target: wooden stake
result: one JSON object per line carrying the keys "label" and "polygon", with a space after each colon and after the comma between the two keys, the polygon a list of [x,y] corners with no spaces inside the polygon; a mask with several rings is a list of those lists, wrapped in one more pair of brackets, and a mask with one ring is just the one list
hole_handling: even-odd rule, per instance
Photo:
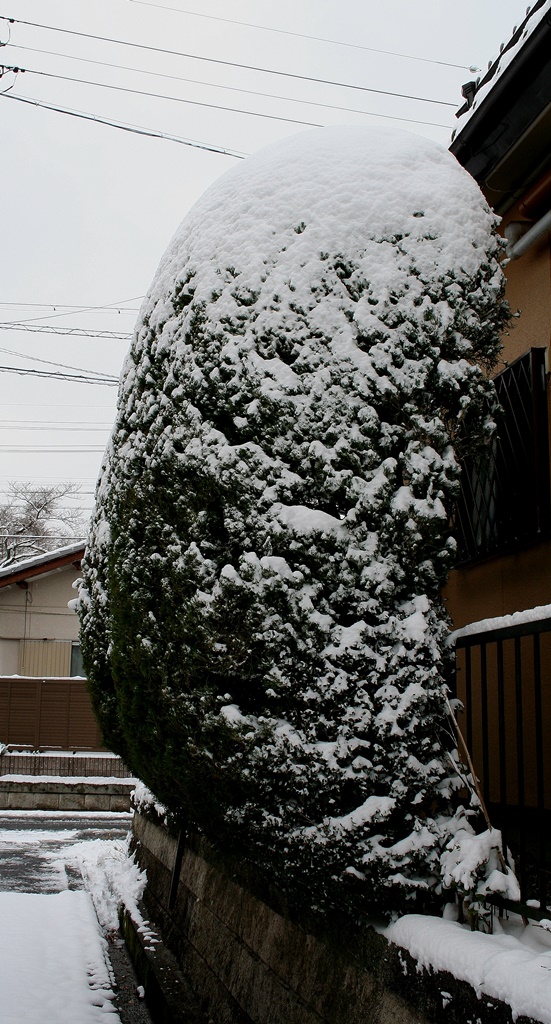
{"label": "wooden stake", "polygon": [[[477,796],[489,831],[493,832],[493,827],[490,820],[488,812],[474,767],[466,742],[462,733],[449,699],[446,698],[448,713],[455,729],[459,742],[461,748],[465,755],[475,790]],[[497,850],[500,867],[503,873],[507,875],[507,866],[501,850]]]}

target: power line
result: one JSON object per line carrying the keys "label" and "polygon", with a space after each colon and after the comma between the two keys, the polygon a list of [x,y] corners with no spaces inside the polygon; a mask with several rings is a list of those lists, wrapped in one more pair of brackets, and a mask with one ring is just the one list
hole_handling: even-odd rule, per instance
{"label": "power line", "polygon": [[[67,483],[67,476],[60,476],[56,474],[39,474],[33,473],[33,481],[55,480],[60,483]],[[0,479],[8,480],[8,482],[19,480],[23,480],[29,482],[28,474],[24,476],[21,476],[9,473],[1,473]],[[86,485],[90,486],[93,481],[95,485],[95,479],[92,481],[90,475],[83,477],[78,477],[71,476],[71,482],[75,484]],[[95,492],[80,491],[79,494],[90,494]]]}
{"label": "power line", "polygon": [[343,112],[352,113],[412,123],[446,128],[451,131],[452,126],[417,119],[400,117],[350,107],[270,93],[204,81],[186,77],[165,74],[144,69],[131,67],[37,48],[22,46],[18,44],[10,44],[11,48],[87,63],[103,67],[156,77],[172,81],[182,82],[225,91],[229,91],[287,102]]}
{"label": "power line", "polygon": [[451,107],[455,109],[457,103],[374,88],[298,74],[213,58],[189,53],[151,46],[144,44],[67,29],[0,15],[0,19],[13,23],[76,36],[82,38],[91,39],[167,55],[180,57],[228,67],[233,67],[303,81],[366,92],[390,96]]}
{"label": "power line", "polygon": [[277,28],[220,17],[149,2],[145,0],[128,0],[131,2],[158,10],[166,10],[194,17],[217,21],[252,28],[259,30],[298,38],[305,39],[386,55],[469,71],[473,73],[481,69],[474,66],[466,66],[383,49],[371,47],[360,44],[326,38]]}
{"label": "power line", "polygon": [[[35,426],[44,427],[52,426],[65,427],[111,427],[113,423],[113,419],[109,423],[99,422],[96,420],[35,420],[31,419],[23,420],[7,420],[0,420],[0,426],[14,427],[15,426],[22,426],[27,423],[31,423]],[[101,409],[105,412],[112,412],[108,406],[85,406],[85,410],[96,409]],[[62,409],[81,409],[81,406],[63,406]],[[46,409],[51,410],[51,406],[38,406],[37,409]],[[27,409],[34,409],[34,406],[28,406]],[[14,409],[19,407],[12,406],[8,408]],[[2,410],[7,407],[2,406]]]}
{"label": "power line", "polygon": [[[84,112],[74,110],[66,107],[62,107],[32,98],[10,94],[0,92],[0,97],[18,101],[25,104],[72,116],[77,118],[112,127],[130,133],[152,138],[158,138],[206,151],[215,153],[238,159],[244,159],[248,154],[235,151],[225,148],[184,139],[171,134],[143,128]],[[367,111],[354,111],[354,112],[385,119],[407,123],[439,127],[451,130],[451,125],[434,122]],[[58,316],[65,316],[71,314],[63,313]]]}
{"label": "power line", "polygon": [[[8,494],[10,509],[16,510],[25,509],[27,508],[27,502],[18,496],[15,498],[11,498],[11,493]],[[79,507],[58,505],[56,501],[56,511],[61,513],[74,515],[79,512]],[[40,494],[43,488],[32,490],[31,495]],[[82,492],[79,490],[74,496],[76,500],[80,500]],[[66,498],[64,494],[62,498]]]}
{"label": "power line", "polygon": [[[67,478],[53,474],[43,475],[38,475],[33,472],[33,480],[65,482]],[[28,474],[24,476],[9,474],[0,474],[0,479],[4,479],[10,481],[24,481],[28,482]],[[79,478],[71,477],[72,482],[77,483],[83,483],[90,484],[91,480],[90,476],[83,478]],[[89,491],[81,490],[80,495],[95,495],[95,491]]]}
{"label": "power line", "polygon": [[[62,408],[94,410],[102,410],[112,412],[112,405],[84,405],[81,403],[56,403],[56,408]],[[46,409],[51,409],[51,403],[22,403],[2,403],[2,409],[13,408],[30,408],[34,410],[39,408]]]}
{"label": "power line", "polygon": [[51,423],[39,423],[35,424],[29,423],[0,423],[0,430],[20,431],[39,430],[42,432],[84,432],[88,433],[95,432],[105,433],[112,429],[112,424],[101,426],[64,425],[62,426]]}
{"label": "power line", "polygon": [[[37,535],[27,534],[22,534],[17,531],[1,530],[0,535],[15,542],[35,540],[46,541],[67,541],[72,542],[83,541],[84,543],[85,538],[81,536],[69,535],[56,536],[56,535],[49,533]],[[14,562],[12,567],[17,568],[18,563]],[[2,564],[3,569],[8,567]]]}
{"label": "power line", "polygon": [[74,370],[81,374],[89,375],[98,377],[102,379],[106,379],[107,375],[102,372],[95,371],[88,368],[83,368],[45,359],[2,347],[0,347],[0,352],[20,358],[28,359],[33,362],[37,362],[48,365],[65,369]]}
{"label": "power line", "polygon": [[[25,97],[0,92],[0,97],[20,102],[32,106],[68,115],[88,121],[112,127],[130,133],[152,138],[162,139],[205,151],[219,154],[238,159],[244,159],[248,154],[239,152],[224,148],[189,140],[170,134],[147,129],[84,112],[74,110],[66,107],[62,107],[29,97]],[[450,129],[449,125],[416,119],[407,118],[365,111],[360,113],[365,113],[377,117],[409,123],[428,125]],[[14,321],[10,326],[14,323],[31,322],[29,321]],[[72,315],[69,313],[56,314],[62,316]],[[32,320],[44,319],[43,317],[39,317]]]}
{"label": "power line", "polygon": [[98,377],[90,377],[83,375],[65,374],[60,372],[48,371],[44,371],[32,368],[22,368],[4,365],[0,365],[0,372],[14,373],[20,375],[31,375],[46,378],[71,381],[78,383],[93,384],[101,386],[118,386],[119,382],[118,378],[106,375],[102,378]]}
{"label": "power line", "polygon": [[[138,296],[126,300],[122,300],[122,303],[115,303],[96,306],[64,307],[69,312],[49,314],[50,318],[59,318],[72,315],[72,311],[79,313],[94,312],[98,311],[107,312],[116,312],[117,314],[121,312],[120,306],[125,302],[135,301],[144,297]],[[4,326],[14,326],[15,324],[30,323],[46,319],[46,315],[41,317],[35,317],[24,320],[10,321],[4,322]],[[11,96],[7,98],[16,99],[21,98],[15,96]],[[37,101],[37,105],[42,105]],[[6,305],[11,305],[7,302]]]}
{"label": "power line", "polygon": [[[18,495],[12,498],[11,493],[8,493],[10,509],[14,510],[25,509],[28,507],[28,503]],[[56,500],[56,511],[61,513],[74,515],[79,512],[79,507],[71,506],[64,506],[58,505]],[[32,496],[39,494],[45,489],[43,488],[35,489],[31,492]],[[79,501],[82,493],[79,488],[78,493],[75,493],[74,498]],[[64,498],[67,496],[63,495],[61,496]]]}
{"label": "power line", "polygon": [[109,126],[129,133],[152,138],[160,138],[190,147],[239,159],[243,159],[245,154],[215,146],[184,139],[177,136],[135,126],[64,107],[58,106],[32,98],[19,96],[9,93],[0,93],[0,97],[33,106],[61,113],[81,119]]}
{"label": "power line", "polygon": [[[110,430],[113,425],[113,417],[96,418],[87,420],[79,419],[66,420],[57,418],[53,419],[35,418],[31,416],[26,418],[0,418],[0,429],[19,429],[66,430]],[[55,414],[57,410],[49,406],[42,406]]]}
{"label": "power line", "polygon": [[24,445],[16,446],[0,445],[0,450],[7,453],[18,453],[22,454],[27,453],[33,454],[54,453],[104,453],[105,446],[48,446]]}
{"label": "power line", "polygon": [[116,85],[112,85],[48,72],[38,71],[26,68],[8,69],[15,70],[38,76],[50,78],[62,81],[85,85],[149,98],[153,98],[211,109],[237,113],[288,123],[297,124],[312,127],[322,127],[321,124],[283,116],[230,107],[224,105],[195,100],[187,99],[166,94],[160,94]]}
{"label": "power line", "polygon": [[[56,303],[22,302],[18,302],[0,301],[0,307],[12,307],[20,309],[32,308],[51,309],[55,311],[61,309],[80,312],[85,311],[108,311],[119,314],[122,313],[135,313],[139,312],[139,307],[121,309],[121,308],[116,309],[109,306],[105,306],[83,307],[83,304],[71,305]],[[59,315],[70,315],[65,313]]]}
{"label": "power line", "polygon": [[81,328],[67,328],[49,325],[43,325],[35,324],[31,326],[24,322],[20,323],[0,323],[0,330],[19,331],[34,333],[39,333],[54,334],[66,337],[88,337],[113,340],[121,340],[128,341],[132,335],[126,332],[105,331]]}

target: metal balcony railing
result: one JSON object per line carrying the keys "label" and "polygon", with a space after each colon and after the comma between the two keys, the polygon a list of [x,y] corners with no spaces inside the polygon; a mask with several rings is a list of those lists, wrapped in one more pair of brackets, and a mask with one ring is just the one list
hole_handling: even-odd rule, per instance
{"label": "metal balcony railing", "polygon": [[545,365],[545,349],[535,347],[513,363],[494,379],[501,410],[497,417],[497,435],[492,447],[475,460],[466,458],[462,465],[461,494],[456,507],[453,526],[459,547],[459,565],[486,556],[504,553],[551,535],[551,516],[547,384]]}

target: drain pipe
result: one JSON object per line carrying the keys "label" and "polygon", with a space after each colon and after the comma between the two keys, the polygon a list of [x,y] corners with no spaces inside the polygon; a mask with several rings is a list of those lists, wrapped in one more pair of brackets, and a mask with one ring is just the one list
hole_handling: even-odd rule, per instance
{"label": "drain pipe", "polygon": [[[509,236],[506,253],[507,257],[506,263],[520,257],[539,240],[551,231],[551,209],[548,212],[522,235],[518,237],[518,227],[516,231],[513,223],[507,226],[513,229]],[[517,233],[516,239],[510,236]],[[508,228],[505,232],[507,238],[508,232]]]}

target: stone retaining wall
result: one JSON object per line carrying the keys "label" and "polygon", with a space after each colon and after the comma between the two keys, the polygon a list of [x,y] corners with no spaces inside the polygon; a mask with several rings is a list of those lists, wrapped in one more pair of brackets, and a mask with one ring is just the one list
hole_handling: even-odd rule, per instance
{"label": "stone retaining wall", "polygon": [[135,784],[135,780],[124,781],[99,779],[68,779],[60,781],[50,777],[25,778],[0,778],[0,810],[96,811],[125,812],[130,811],[130,794]]}
{"label": "stone retaining wall", "polygon": [[243,863],[219,855],[205,841],[192,836],[180,848],[182,863],[170,899],[172,875],[179,845],[165,828],[135,812],[133,825],[136,856],[148,879],[143,901],[149,916],[170,949],[206,1013],[218,1024],[434,1024],[512,1024],[511,1008],[486,996],[479,1000],[471,986],[444,972],[426,972],[406,951],[391,944],[374,929],[337,914],[320,916],[293,910]]}

